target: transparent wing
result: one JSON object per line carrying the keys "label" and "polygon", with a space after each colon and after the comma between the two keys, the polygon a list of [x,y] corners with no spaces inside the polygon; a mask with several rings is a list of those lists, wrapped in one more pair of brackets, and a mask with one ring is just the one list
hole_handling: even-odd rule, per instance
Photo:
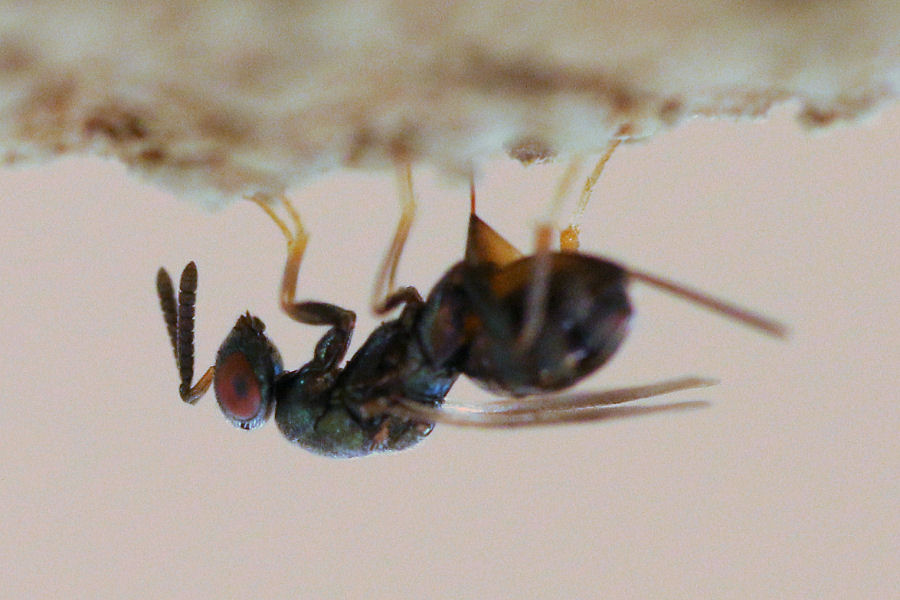
{"label": "transparent wing", "polygon": [[589,393],[539,396],[487,402],[476,405],[447,404],[439,408],[429,407],[413,401],[401,400],[384,408],[386,412],[410,420],[485,428],[504,428],[604,420],[629,417],[666,411],[692,409],[705,407],[709,403],[701,401],[681,402],[650,406],[616,406],[627,402],[683,390],[715,385],[717,381],[708,378],[685,377],[642,386],[615,389]]}

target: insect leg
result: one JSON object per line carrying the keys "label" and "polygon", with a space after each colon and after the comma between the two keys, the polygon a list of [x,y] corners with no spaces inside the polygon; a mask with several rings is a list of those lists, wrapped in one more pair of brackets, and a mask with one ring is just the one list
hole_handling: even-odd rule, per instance
{"label": "insect leg", "polygon": [[173,349],[180,378],[179,392],[182,400],[193,405],[207,390],[212,382],[215,367],[209,367],[196,385],[192,386],[194,359],[194,317],[197,283],[197,272],[195,263],[191,262],[185,268],[181,277],[177,304],[171,278],[162,267],[157,274],[157,290],[166,326]]}
{"label": "insect leg", "polygon": [[572,160],[558,183],[547,214],[535,233],[535,261],[528,293],[526,297],[525,315],[521,331],[515,345],[521,349],[528,348],[534,343],[543,325],[550,272],[550,249],[552,232],[556,225],[563,201],[582,162],[581,156]]}
{"label": "insect leg", "polygon": [[577,251],[579,247],[579,222],[583,215],[592,193],[593,189],[602,173],[606,164],[619,144],[620,139],[614,139],[610,143],[584,184],[583,188],[574,212],[571,224],[560,232],[560,248],[564,251]]}
{"label": "insect leg", "polygon": [[401,207],[401,215],[389,249],[384,258],[377,274],[371,302],[373,312],[377,314],[383,314],[388,312],[398,305],[411,302],[421,302],[421,298],[418,292],[412,287],[395,288],[396,271],[413,222],[415,218],[417,208],[412,185],[411,164],[407,161],[396,162],[398,189]]}
{"label": "insect leg", "polygon": [[309,301],[295,301],[299,270],[309,236],[302,224],[299,214],[287,198],[282,195],[281,200],[294,225],[293,233],[288,226],[274,211],[263,196],[257,195],[248,198],[262,208],[276,224],[286,237],[288,250],[279,297],[281,308],[293,319],[304,324],[319,325],[329,325],[333,327],[322,339],[316,349],[316,360],[325,365],[338,364],[348,349],[355,323],[355,313],[333,304]]}

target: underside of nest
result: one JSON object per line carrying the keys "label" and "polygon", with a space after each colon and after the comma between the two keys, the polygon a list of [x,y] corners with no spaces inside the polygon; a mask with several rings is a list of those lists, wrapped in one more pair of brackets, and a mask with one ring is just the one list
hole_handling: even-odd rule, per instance
{"label": "underside of nest", "polygon": [[504,151],[527,163],[557,154],[588,153],[604,147],[611,138],[642,139],[694,116],[756,117],[780,101],[799,100],[799,121],[812,128],[854,120],[893,99],[900,87],[900,5],[893,1],[793,2],[661,1],[521,4],[510,2],[277,2],[185,3],[154,1],[139,4],[57,1],[0,4],[0,151],[7,164],[75,153],[116,157],[136,172],[192,200],[218,205],[245,194],[278,194],[334,167],[381,168],[398,158],[431,163],[448,172],[465,172],[471,164]]}

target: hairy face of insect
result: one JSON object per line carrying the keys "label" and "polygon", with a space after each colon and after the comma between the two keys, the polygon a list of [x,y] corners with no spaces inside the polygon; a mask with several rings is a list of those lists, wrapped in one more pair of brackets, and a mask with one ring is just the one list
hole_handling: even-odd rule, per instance
{"label": "hairy face of insect", "polygon": [[231,332],[220,347],[215,367],[214,388],[218,403],[224,415],[233,425],[248,430],[261,426],[269,417],[274,407],[274,379],[283,370],[280,354],[264,333],[265,326],[262,321],[248,313],[240,317]]}

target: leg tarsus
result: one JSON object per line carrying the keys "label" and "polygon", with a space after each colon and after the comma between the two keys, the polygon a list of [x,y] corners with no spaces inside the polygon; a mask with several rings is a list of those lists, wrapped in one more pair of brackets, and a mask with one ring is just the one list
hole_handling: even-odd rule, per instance
{"label": "leg tarsus", "polygon": [[593,189],[602,173],[606,164],[622,140],[612,139],[585,182],[573,215],[572,223],[560,232],[560,250],[576,252],[579,248],[579,237],[580,231],[579,222],[583,216],[592,193]]}
{"label": "leg tarsus", "polygon": [[[290,230],[283,220],[276,214],[270,205],[269,201],[269,197],[262,194],[255,194],[246,198],[256,204],[272,219],[282,232],[286,238],[289,244],[294,240],[295,236]],[[287,208],[294,219],[296,225],[299,221],[299,217],[287,199],[282,196],[281,199],[283,205]],[[302,230],[302,226],[299,228]]]}
{"label": "leg tarsus", "polygon": [[389,301],[395,294],[395,282],[398,265],[413,222],[415,218],[417,208],[412,183],[411,164],[406,161],[398,161],[396,165],[399,196],[401,205],[401,215],[390,246],[388,251],[384,258],[377,274],[371,302],[373,312],[377,314],[384,314],[390,310],[387,306]]}

